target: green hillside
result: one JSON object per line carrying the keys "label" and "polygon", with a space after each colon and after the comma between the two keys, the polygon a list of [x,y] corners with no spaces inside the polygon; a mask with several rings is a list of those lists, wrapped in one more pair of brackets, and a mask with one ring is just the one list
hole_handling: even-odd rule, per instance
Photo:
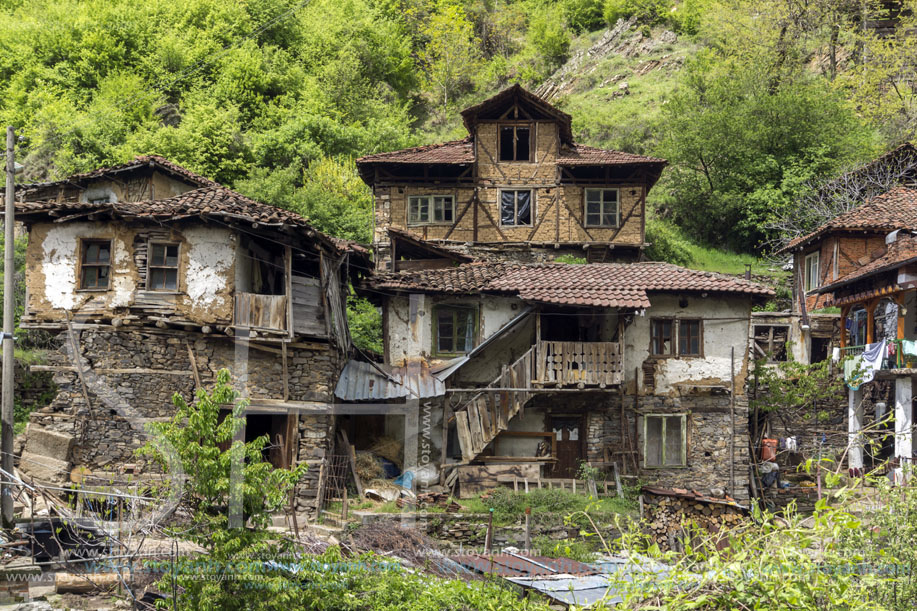
{"label": "green hillside", "polygon": [[332,234],[368,241],[371,195],[356,175],[353,159],[364,154],[463,136],[457,111],[518,81],[574,116],[575,136],[583,143],[666,157],[671,164],[650,197],[656,221],[649,229],[656,257],[702,265],[694,244],[756,254],[781,236],[773,221],[791,212],[812,181],[867,159],[913,132],[909,94],[890,96],[913,52],[907,44],[866,39],[853,13],[833,3],[789,4],[775,1],[707,0],[249,0],[229,3],[215,0],[3,0],[0,4],[0,121],[17,126],[28,180],[45,180],[154,151],[266,202],[298,211]]}

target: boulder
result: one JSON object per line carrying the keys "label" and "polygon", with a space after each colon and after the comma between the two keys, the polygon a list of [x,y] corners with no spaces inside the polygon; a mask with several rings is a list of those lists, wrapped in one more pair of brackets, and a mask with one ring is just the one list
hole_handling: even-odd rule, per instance
{"label": "boulder", "polygon": [[20,459],[19,466],[19,470],[28,475],[43,482],[54,483],[62,483],[67,479],[70,473],[70,463],[47,456],[35,454],[28,451],[24,451]]}
{"label": "boulder", "polygon": [[24,452],[36,455],[49,457],[61,461],[69,461],[71,450],[74,444],[74,436],[35,426],[30,423],[26,432],[26,443]]}

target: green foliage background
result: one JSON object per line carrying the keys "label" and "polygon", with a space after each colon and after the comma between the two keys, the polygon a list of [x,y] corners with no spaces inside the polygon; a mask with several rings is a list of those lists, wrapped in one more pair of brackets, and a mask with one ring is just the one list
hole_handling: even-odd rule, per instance
{"label": "green foliage background", "polygon": [[[331,234],[367,242],[371,235],[371,195],[356,173],[353,160],[360,155],[464,135],[456,110],[516,81],[535,88],[575,52],[587,49],[606,28],[628,18],[632,36],[653,38],[670,29],[679,41],[662,49],[685,57],[678,70],[640,73],[626,56],[615,55],[581,67],[582,82],[553,101],[574,114],[576,131],[583,142],[668,157],[671,166],[651,196],[659,219],[676,223],[688,239],[752,253],[771,238],[763,228],[773,211],[791,208],[810,180],[864,159],[913,132],[910,97],[889,95],[905,78],[913,42],[865,39],[856,19],[863,3],[715,0],[246,0],[231,2],[213,0],[2,0],[0,10],[0,121],[18,127],[27,180],[54,178],[147,153],[159,153],[256,198],[300,212]],[[616,73],[635,78],[634,97],[609,97],[605,81]],[[670,243],[658,253],[684,263]]]}

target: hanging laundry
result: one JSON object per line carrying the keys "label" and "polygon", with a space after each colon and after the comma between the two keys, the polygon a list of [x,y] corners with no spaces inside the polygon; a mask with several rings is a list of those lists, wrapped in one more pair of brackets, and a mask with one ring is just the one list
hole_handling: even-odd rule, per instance
{"label": "hanging laundry", "polygon": [[839,361],[841,357],[841,351],[839,347],[833,347],[831,360],[835,363]]}
{"label": "hanging laundry", "polygon": [[844,380],[848,387],[853,390],[857,390],[864,384],[872,381],[877,370],[881,369],[882,362],[886,354],[887,341],[883,341],[867,345],[861,355],[858,355],[846,361],[844,365]]}
{"label": "hanging laundry", "polygon": [[901,346],[903,354],[911,356],[917,356],[917,341],[905,339],[901,341]]}
{"label": "hanging laundry", "polygon": [[786,451],[794,453],[798,451],[797,437],[793,436],[786,439]]}

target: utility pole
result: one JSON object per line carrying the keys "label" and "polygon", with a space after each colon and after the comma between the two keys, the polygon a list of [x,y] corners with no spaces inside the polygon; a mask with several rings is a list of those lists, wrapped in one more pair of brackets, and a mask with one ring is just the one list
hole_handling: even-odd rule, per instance
{"label": "utility pole", "polygon": [[8,126],[6,133],[6,183],[4,227],[5,231],[4,258],[3,326],[2,339],[2,386],[0,392],[2,399],[0,406],[0,449],[0,465],[3,471],[0,489],[0,517],[5,528],[13,527],[13,498],[9,474],[13,474],[14,412],[14,343],[13,339],[15,299],[14,289],[15,273],[15,256],[14,179],[15,168],[14,155],[15,136],[13,126]]}

